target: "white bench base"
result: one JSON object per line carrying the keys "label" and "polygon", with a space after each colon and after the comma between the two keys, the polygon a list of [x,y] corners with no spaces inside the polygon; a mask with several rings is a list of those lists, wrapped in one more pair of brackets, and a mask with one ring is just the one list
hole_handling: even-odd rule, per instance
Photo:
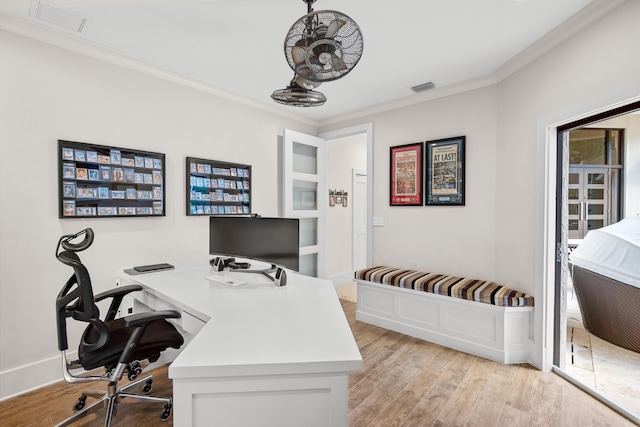
{"label": "white bench base", "polygon": [[356,279],[357,287],[357,304],[356,319],[371,324],[505,364],[525,363],[530,361],[529,350],[533,335],[532,327],[533,307],[503,307],[366,281]]}

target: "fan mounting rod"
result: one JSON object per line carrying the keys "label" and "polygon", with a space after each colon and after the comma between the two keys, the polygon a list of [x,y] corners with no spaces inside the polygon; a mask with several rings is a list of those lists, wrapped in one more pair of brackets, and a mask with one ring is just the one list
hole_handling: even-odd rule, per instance
{"label": "fan mounting rod", "polygon": [[303,2],[307,4],[308,8],[308,13],[311,13],[313,10],[312,5],[317,1],[315,0],[302,0]]}

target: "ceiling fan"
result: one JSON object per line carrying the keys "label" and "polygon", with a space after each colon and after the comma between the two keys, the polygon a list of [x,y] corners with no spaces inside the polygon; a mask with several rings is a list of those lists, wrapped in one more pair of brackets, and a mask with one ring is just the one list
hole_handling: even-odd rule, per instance
{"label": "ceiling fan", "polygon": [[355,21],[343,13],[331,10],[313,11],[312,5],[317,0],[303,0],[307,5],[309,12],[294,23],[285,37],[284,46],[285,56],[289,65],[294,72],[294,76],[287,88],[274,91],[271,97],[280,104],[306,107],[323,105],[326,101],[326,97],[321,93],[313,90],[322,83],[336,80],[343,77],[351,71],[361,58],[363,50],[363,37],[360,29]]}

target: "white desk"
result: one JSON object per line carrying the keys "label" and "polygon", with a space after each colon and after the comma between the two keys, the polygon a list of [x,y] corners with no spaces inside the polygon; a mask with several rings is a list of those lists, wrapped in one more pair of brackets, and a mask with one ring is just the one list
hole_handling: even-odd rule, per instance
{"label": "white desk", "polygon": [[188,334],[194,334],[193,339],[186,343],[169,368],[169,377],[173,379],[174,426],[306,426],[346,426],[348,409],[348,372],[362,369],[362,358],[331,282],[288,272],[288,285],[279,288],[260,274],[222,272],[249,283],[235,288],[205,280],[205,276],[213,273],[206,259],[191,266],[179,266],[174,270],[132,276],[121,271],[118,276],[119,285],[141,284],[145,291],[135,293],[134,311],[147,307],[153,309],[175,309],[183,313],[177,324]]}

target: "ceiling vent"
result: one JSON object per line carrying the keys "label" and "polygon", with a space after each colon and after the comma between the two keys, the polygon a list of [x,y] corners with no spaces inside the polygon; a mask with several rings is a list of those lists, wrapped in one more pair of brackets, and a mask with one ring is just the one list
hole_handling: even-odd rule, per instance
{"label": "ceiling vent", "polygon": [[88,18],[86,15],[46,0],[31,0],[31,4],[29,16],[37,20],[43,21],[48,24],[63,28],[72,32],[81,33],[85,29]]}
{"label": "ceiling vent", "polygon": [[428,82],[422,84],[411,87],[412,90],[416,93],[418,93],[426,91],[435,88],[435,84],[432,82]]}

